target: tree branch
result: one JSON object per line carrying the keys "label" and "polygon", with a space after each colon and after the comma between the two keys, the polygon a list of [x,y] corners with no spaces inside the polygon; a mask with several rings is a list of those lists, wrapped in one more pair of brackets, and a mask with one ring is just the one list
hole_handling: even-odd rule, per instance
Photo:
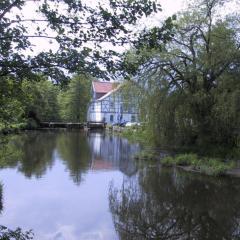
{"label": "tree branch", "polygon": [[5,8],[1,14],[0,15],[0,20],[4,17],[6,13],[7,13],[14,7],[19,3],[21,3],[21,1],[17,0],[15,0],[15,1],[6,8]]}

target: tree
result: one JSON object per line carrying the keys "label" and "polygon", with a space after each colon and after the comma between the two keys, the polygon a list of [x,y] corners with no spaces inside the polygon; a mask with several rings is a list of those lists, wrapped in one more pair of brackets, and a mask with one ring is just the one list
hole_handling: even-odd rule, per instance
{"label": "tree", "polygon": [[15,124],[21,122],[24,112],[24,107],[22,106],[21,99],[21,94],[18,93],[20,89],[18,85],[13,78],[7,77],[5,77],[1,79],[0,98],[0,128],[5,127],[9,124]]}
{"label": "tree", "polygon": [[[80,0],[39,0],[35,1],[19,0],[4,0],[0,2],[0,77],[7,76],[10,74],[20,78],[32,77],[32,73],[41,72],[53,77],[56,81],[60,81],[62,77],[66,75],[63,69],[72,73],[76,71],[84,73],[88,72],[92,74],[97,75],[99,68],[99,63],[109,69],[113,66],[114,62],[110,57],[118,54],[113,51],[101,50],[101,43],[105,42],[111,45],[122,45],[133,41],[132,26],[137,24],[138,20],[144,16],[149,17],[152,13],[160,11],[160,6],[153,1],[149,0],[136,0],[132,1],[124,0],[110,0],[103,4],[99,1],[95,7],[91,6]],[[51,50],[32,55],[25,53],[34,48],[31,39],[39,39],[44,38],[54,42],[59,47],[55,53]],[[31,2],[32,8],[36,13],[34,18],[30,19],[26,18],[23,13],[24,8]],[[31,23],[31,28],[28,27]]]}
{"label": "tree", "polygon": [[[46,116],[46,108],[43,112],[39,109],[48,103],[40,96],[43,96],[50,100],[49,96],[45,96],[42,90],[45,86],[49,90],[50,84],[46,82],[40,84],[35,88],[31,82],[28,87],[27,86],[26,80],[39,81],[39,74],[57,83],[66,84],[71,77],[73,73],[88,74],[97,77],[108,79],[111,70],[113,74],[117,75],[121,60],[119,52],[113,50],[114,45],[121,46],[128,44],[138,45],[138,36],[134,30],[139,22],[143,17],[148,18],[152,14],[160,11],[160,5],[151,0],[107,0],[103,3],[100,1],[92,5],[83,0],[4,0],[0,2],[0,76],[1,86],[4,91],[0,91],[0,102],[1,122],[5,120],[5,125],[11,122],[17,122],[24,116],[25,106],[28,113],[25,116],[34,111],[28,110],[34,106],[37,106],[39,118],[47,120],[53,117],[52,113]],[[23,99],[28,98],[21,95],[22,88],[33,88],[32,90],[39,94],[42,101],[38,106],[36,98],[28,92],[29,100],[24,102],[24,106],[21,105]],[[49,50],[47,47],[39,52],[34,45],[33,39],[44,39],[49,41]],[[30,7],[30,3],[33,17],[26,17],[26,7]],[[56,51],[52,50],[50,44],[54,44]],[[17,92],[19,88],[19,93],[15,96],[12,90]],[[145,34],[140,38],[147,38],[147,34]],[[10,86],[7,79],[12,79]],[[5,90],[9,93],[6,98]],[[163,30],[169,27],[164,25]]]}
{"label": "tree", "polygon": [[[152,133],[159,133],[157,141],[174,144],[221,143],[234,145],[236,140],[236,135],[234,133],[239,126],[240,119],[238,114],[239,108],[236,104],[239,100],[239,81],[235,78],[238,74],[239,70],[240,45],[238,36],[239,30],[235,28],[233,18],[221,18],[217,17],[217,11],[222,3],[227,1],[215,0],[204,0],[199,3],[195,1],[194,8],[189,8],[190,10],[183,12],[175,23],[174,34],[170,42],[166,43],[150,49],[145,47],[141,51],[142,55],[130,60],[138,77],[141,86],[148,92],[147,96],[151,107],[148,112],[148,119],[152,126]],[[127,54],[126,58],[128,63],[129,56]],[[225,107],[220,105],[224,102]],[[228,97],[232,98],[226,101]]]}
{"label": "tree", "polygon": [[61,119],[65,121],[82,122],[86,121],[87,112],[87,108],[90,100],[91,80],[91,78],[85,75],[77,75],[72,78],[72,79],[69,84],[68,88],[60,94],[58,100],[60,108],[60,113]]}
{"label": "tree", "polygon": [[41,76],[38,76],[39,80],[36,82],[25,80],[22,83],[21,89],[23,93],[23,99],[22,104],[25,109],[25,118],[34,118],[37,122],[42,121],[55,121],[59,119],[59,110],[58,105],[57,98],[59,91],[58,86],[52,85],[54,84]]}

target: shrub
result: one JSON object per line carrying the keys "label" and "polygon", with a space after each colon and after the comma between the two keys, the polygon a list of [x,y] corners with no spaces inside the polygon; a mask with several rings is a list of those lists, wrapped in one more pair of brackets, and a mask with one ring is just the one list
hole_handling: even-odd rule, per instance
{"label": "shrub", "polygon": [[171,166],[176,164],[176,162],[174,158],[169,156],[165,157],[161,160],[162,165],[167,166]]}
{"label": "shrub", "polygon": [[144,150],[142,151],[138,152],[140,153],[135,154],[134,158],[140,160],[154,160],[158,158],[157,154],[153,151],[149,150]]}
{"label": "shrub", "polygon": [[235,167],[235,163],[233,161],[229,162],[223,162],[221,159],[217,158],[200,158],[195,154],[180,154],[174,157],[166,157],[161,160],[162,165],[167,166],[175,166],[173,165],[182,166],[191,166],[193,170],[196,170],[202,173],[209,175],[216,176],[220,176],[226,174],[227,171],[234,168]]}
{"label": "shrub", "polygon": [[224,162],[220,160],[222,159],[212,158],[204,158],[201,162],[200,160],[198,166],[198,170],[202,173],[209,175],[218,176],[223,175],[229,170],[233,168],[234,168],[234,162]]}
{"label": "shrub", "polygon": [[196,154],[179,154],[181,155],[177,155],[175,159],[177,165],[189,166],[190,165],[196,165],[198,161],[198,158]]}

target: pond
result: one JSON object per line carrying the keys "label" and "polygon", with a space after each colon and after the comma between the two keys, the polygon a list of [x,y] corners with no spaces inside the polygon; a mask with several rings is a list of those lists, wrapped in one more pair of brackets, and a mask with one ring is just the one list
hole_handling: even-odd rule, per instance
{"label": "pond", "polygon": [[170,168],[163,168],[157,163],[141,163],[134,160],[133,155],[140,150],[140,145],[130,143],[125,139],[96,132],[61,131],[59,132],[31,132],[9,137],[3,140],[0,149],[0,180],[2,184],[1,191],[2,195],[0,205],[1,210],[0,224],[12,229],[19,227],[24,231],[32,229],[34,233],[34,239],[41,240],[48,240],[127,239],[200,239],[218,240],[223,239],[240,239],[240,183],[239,179],[223,178],[215,178],[190,174]]}

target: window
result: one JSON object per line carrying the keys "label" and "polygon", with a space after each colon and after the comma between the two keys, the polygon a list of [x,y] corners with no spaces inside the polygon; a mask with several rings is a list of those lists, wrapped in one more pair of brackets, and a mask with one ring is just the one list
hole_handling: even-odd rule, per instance
{"label": "window", "polygon": [[112,115],[110,115],[110,122],[113,122],[114,120],[114,116]]}
{"label": "window", "polygon": [[114,108],[114,102],[110,102],[110,108]]}
{"label": "window", "polygon": [[120,113],[123,113],[123,105],[124,104],[120,103]]}
{"label": "window", "polygon": [[115,110],[115,106],[114,102],[110,101],[109,104],[111,113],[112,112],[116,111]]}
{"label": "window", "polygon": [[135,115],[131,115],[131,122],[136,122],[136,116]]}

